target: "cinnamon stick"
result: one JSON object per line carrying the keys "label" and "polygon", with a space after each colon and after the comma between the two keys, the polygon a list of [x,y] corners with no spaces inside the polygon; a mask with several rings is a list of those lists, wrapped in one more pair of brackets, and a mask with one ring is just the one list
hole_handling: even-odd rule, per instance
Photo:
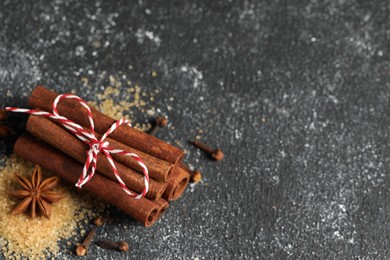
{"label": "cinnamon stick", "polygon": [[[126,125],[122,125],[110,135],[111,138],[119,142],[170,163],[175,164],[181,160],[184,154],[184,151],[148,134]],[[89,126],[89,122],[86,113],[82,113],[85,109],[76,101],[65,99],[58,104],[58,108],[59,114],[66,117],[83,126]],[[41,86],[37,86],[33,91],[29,99],[29,103],[31,107],[38,108],[47,111],[52,111],[52,104],[58,94]],[[91,108],[95,124],[95,130],[100,133],[105,133],[116,120],[105,115],[93,108]]]}
{"label": "cinnamon stick", "polygon": [[[149,176],[154,179],[159,181],[166,182],[168,181],[173,171],[174,165],[166,161],[162,160],[150,155],[128,146],[110,138],[106,138],[110,145],[109,146],[116,149],[126,150],[126,151],[137,154],[143,161],[147,167],[149,172]],[[128,156],[117,154],[112,154],[113,159],[141,173],[143,168],[138,164],[136,160]],[[99,139],[101,136],[101,134],[95,133],[95,134]]]}
{"label": "cinnamon stick", "polygon": [[168,208],[169,206],[168,200],[167,202],[165,199],[161,198],[158,199],[154,201],[158,206],[159,204],[159,208],[158,210],[157,217],[155,218],[159,219]]}
{"label": "cinnamon stick", "polygon": [[[117,141],[110,138],[105,138],[109,143],[109,147],[116,149],[124,150],[133,153],[137,154],[143,161],[147,166],[150,178],[154,179],[158,181],[167,182],[170,176],[173,171],[173,167],[174,165],[170,163],[160,159],[123,144]],[[111,154],[113,159],[139,172],[139,173],[143,173],[143,168],[138,164],[136,160],[128,156],[117,154]],[[99,139],[103,136],[95,131],[95,136]],[[53,122],[62,127],[56,120],[50,120]],[[85,127],[84,128],[86,130],[90,130]]]}
{"label": "cinnamon stick", "polygon": [[[86,158],[86,151],[90,148],[86,144],[51,121],[47,118],[40,116],[31,115],[28,120],[26,127],[27,131],[33,135],[44,141],[80,162],[85,164]],[[120,163],[116,162],[114,163],[122,179],[128,188],[132,189],[140,193],[144,188],[144,176]],[[104,154],[100,153],[98,155],[97,170],[107,177],[115,181],[116,179],[111,166]],[[160,182],[150,179],[149,190],[145,197],[153,199],[160,198],[167,185],[167,182]]]}
{"label": "cinnamon stick", "polygon": [[[137,154],[143,161],[147,166],[150,178],[154,179],[158,181],[167,182],[169,178],[173,171],[174,165],[170,163],[160,159],[123,144],[117,141],[110,138],[105,138],[109,143],[111,148],[123,150],[133,153]],[[117,154],[111,154],[114,159],[119,162],[139,172],[139,173],[143,173],[143,168],[138,164],[136,160],[128,156]],[[95,131],[95,136],[99,139],[103,136]],[[54,119],[53,121],[54,123],[59,124]]]}
{"label": "cinnamon stick", "polygon": [[[83,186],[84,189],[101,198],[125,212],[142,224],[146,226],[151,226],[157,219],[159,205],[145,198],[137,199],[131,198],[123,193],[121,186],[116,182],[109,179],[100,174],[96,174],[88,183]],[[34,163],[38,164],[67,181],[72,183],[76,183],[83,166],[68,156],[48,145],[33,139],[33,138],[25,134],[18,138],[15,144],[14,149],[15,154]]]}
{"label": "cinnamon stick", "polygon": [[185,189],[188,184],[190,178],[190,174],[185,170],[183,168],[176,165],[170,178],[168,182],[168,184],[162,196],[162,197],[168,201],[175,200],[176,200],[181,196]]}

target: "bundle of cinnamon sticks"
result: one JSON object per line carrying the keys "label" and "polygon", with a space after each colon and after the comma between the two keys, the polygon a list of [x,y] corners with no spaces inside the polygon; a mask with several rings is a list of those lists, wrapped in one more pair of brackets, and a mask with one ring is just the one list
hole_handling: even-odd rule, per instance
{"label": "bundle of cinnamon sticks", "polygon": [[[122,210],[144,225],[149,226],[159,219],[168,206],[170,201],[178,199],[185,189],[190,177],[189,173],[180,166],[184,151],[150,135],[126,125],[122,125],[107,138],[110,148],[125,150],[139,155],[148,168],[150,177],[149,192],[142,199],[135,199],[128,197],[116,180],[109,163],[105,157],[99,154],[97,165],[97,173],[83,188]],[[72,183],[76,183],[82,171],[86,158],[86,152],[89,148],[86,144],[70,133],[57,122],[45,117],[30,115],[26,127],[28,133],[19,137],[14,147],[14,152],[18,155],[42,166],[63,179]],[[127,156],[112,154],[117,169],[123,181],[130,190],[137,193],[142,192],[144,185],[142,169],[135,160]],[[59,114],[84,127],[89,127],[89,121],[84,109],[77,101],[63,100],[57,106]],[[29,103],[32,108],[52,112],[52,104],[58,94],[39,85],[33,91],[29,99]],[[95,109],[91,108],[95,126],[96,135],[98,139],[116,120],[104,115]]]}

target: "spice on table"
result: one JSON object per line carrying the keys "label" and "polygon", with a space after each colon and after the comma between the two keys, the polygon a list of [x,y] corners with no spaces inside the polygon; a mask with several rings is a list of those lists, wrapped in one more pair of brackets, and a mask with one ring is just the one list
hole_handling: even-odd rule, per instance
{"label": "spice on table", "polygon": [[184,191],[188,183],[190,178],[190,174],[184,169],[178,165],[174,167],[174,169],[169,181],[166,189],[164,192],[162,197],[168,201],[175,200],[177,200],[181,195]]}
{"label": "spice on table", "polygon": [[211,156],[214,160],[218,161],[223,159],[224,157],[224,155],[221,149],[219,148],[214,149],[198,141],[189,141],[189,143],[202,150]]}
{"label": "spice on table", "polygon": [[[79,179],[79,174],[83,169],[83,165],[66,155],[60,151],[25,134],[18,138],[14,147],[14,153],[19,156],[40,165],[66,181],[74,184]],[[89,192],[93,195],[102,199],[125,212],[144,225],[149,226],[153,224],[156,220],[156,215],[158,212],[158,205],[147,198],[131,199],[123,195],[123,191],[122,187],[112,180],[105,177],[100,174],[96,174],[87,184],[83,186],[83,189]]]}
{"label": "spice on table", "polygon": [[[84,189],[116,206],[146,226],[150,226],[158,219],[161,207],[156,201],[161,197],[168,201],[177,199],[184,191],[190,178],[190,174],[178,166],[184,155],[184,151],[150,135],[125,125],[121,125],[109,136],[113,139],[107,140],[115,150],[116,144],[112,140],[114,140],[122,146],[122,144],[156,158],[148,160],[156,162],[151,169],[158,167],[163,161],[164,170],[160,172],[151,170],[149,190],[145,197],[138,200],[130,199],[124,195],[122,186],[118,184],[112,173],[112,167],[104,157],[98,165],[96,173],[90,181],[84,185]],[[76,183],[79,178],[78,174],[82,172],[85,161],[85,152],[88,147],[81,141],[49,119],[31,115],[26,126],[28,132],[38,138],[34,139],[27,135],[20,136],[14,145],[14,152],[21,157],[41,165],[68,182]],[[59,114],[68,118],[84,127],[88,127],[90,122],[85,117],[84,109],[78,102],[64,99],[57,106]],[[144,180],[138,169],[133,169],[118,158],[114,165],[121,174],[125,171],[132,174],[125,174],[121,175],[126,186],[131,191],[141,192],[145,187]],[[32,93],[29,99],[30,106],[52,112],[52,103],[59,95],[42,87],[37,87]],[[91,108],[91,116],[94,120],[96,137],[107,130],[106,126],[111,127],[115,120]],[[162,120],[161,125],[167,124]],[[38,140],[45,140],[45,144]]]}
{"label": "spice on table", "polygon": [[81,244],[79,242],[76,246],[76,255],[79,256],[84,256],[88,254],[88,247],[92,241],[93,239],[96,235],[96,228],[92,228],[87,235],[84,240]]}
{"label": "spice on table", "polygon": [[168,119],[166,117],[162,116],[158,116],[154,121],[154,123],[152,127],[148,132],[149,135],[155,135],[157,132],[159,128],[161,128],[165,127],[168,123]]}
{"label": "spice on table", "polygon": [[101,226],[113,220],[114,218],[114,216],[108,216],[104,217],[102,216],[98,216],[98,217],[94,219],[93,223],[97,226]]}
{"label": "spice on table", "polygon": [[[46,142],[59,150],[60,150],[81,163],[85,162],[87,158],[87,153],[85,152],[88,148],[88,145],[47,118],[38,116],[30,115],[26,125],[26,130],[33,135]],[[144,188],[144,175],[120,163],[115,163],[117,169],[121,174],[121,178],[128,188],[137,192],[142,192]],[[96,169],[100,173],[113,180],[116,181],[116,177],[112,172],[112,165],[105,157],[104,153],[100,153],[96,156],[99,162]],[[149,190],[145,197],[152,199],[155,199],[161,196],[167,185],[167,183],[151,179],[149,185]]]}
{"label": "spice on table", "polygon": [[191,171],[190,167],[182,162],[180,166],[182,168],[190,174],[190,182],[192,183],[196,183],[200,182],[202,178],[202,174],[201,173],[198,169],[192,170]]}
{"label": "spice on table", "polygon": [[198,170],[194,170],[191,175],[190,180],[190,182],[195,183],[197,183],[201,181],[202,177],[202,175],[200,171]]}
{"label": "spice on table", "polygon": [[154,202],[159,205],[158,213],[156,218],[159,219],[163,214],[169,207],[169,202],[166,200],[162,198],[160,198],[154,201]]}
{"label": "spice on table", "polygon": [[[147,166],[148,167],[149,175],[151,178],[156,180],[166,182],[169,178],[172,172],[174,165],[166,161],[162,160],[133,148],[123,144],[108,137],[107,140],[112,148],[118,149],[125,150],[139,155]],[[130,157],[118,154],[112,154],[113,159],[141,173],[142,173],[142,167],[140,167],[136,160]],[[97,133],[94,134],[99,138],[101,138],[101,135]]]}
{"label": "spice on table", "polygon": [[[184,155],[184,151],[161,140],[148,134],[134,128],[124,125],[122,125],[110,135],[110,138],[136,149],[170,163],[175,164],[181,160]],[[52,111],[52,105],[58,94],[41,86],[37,86],[32,92],[29,98],[29,106],[46,111]],[[89,126],[90,124],[88,119],[85,115],[84,111],[81,105],[73,103],[74,101],[65,99],[58,104],[58,108],[59,114],[83,126]],[[94,118],[95,126],[95,131],[99,133],[103,133],[107,131],[116,120],[107,116],[93,108],[91,108],[92,116]]]}
{"label": "spice on table", "polygon": [[[1,246],[0,259],[51,259],[60,253],[70,249],[70,244],[76,234],[76,231],[84,227],[84,220],[93,218],[98,214],[102,214],[105,210],[106,204],[92,195],[81,193],[73,188],[74,185],[69,185],[61,181],[55,190],[64,195],[64,198],[53,206],[50,219],[43,217],[32,219],[30,214],[22,214],[15,216],[10,213],[18,202],[5,193],[10,190],[17,190],[19,185],[13,180],[15,172],[30,179],[34,165],[19,157],[12,155],[4,158],[4,165],[0,166],[0,194],[4,195],[0,197],[0,242]],[[47,176],[51,176],[49,172],[41,166],[43,179]],[[66,245],[59,241],[68,241]]]}
{"label": "spice on table", "polygon": [[123,241],[96,241],[95,244],[100,247],[106,249],[116,250],[119,251],[126,252],[129,250],[129,246],[127,242]]}
{"label": "spice on table", "polygon": [[17,215],[25,212],[31,204],[31,215],[33,219],[36,217],[37,204],[41,212],[46,218],[50,218],[51,214],[51,204],[60,200],[65,196],[51,190],[59,183],[59,177],[52,177],[45,179],[47,180],[42,181],[42,175],[40,166],[36,165],[33,172],[32,177],[30,181],[26,178],[19,175],[15,173],[15,176],[18,183],[24,188],[20,190],[7,192],[10,195],[19,198],[24,199],[16,207],[12,212],[13,215]]}

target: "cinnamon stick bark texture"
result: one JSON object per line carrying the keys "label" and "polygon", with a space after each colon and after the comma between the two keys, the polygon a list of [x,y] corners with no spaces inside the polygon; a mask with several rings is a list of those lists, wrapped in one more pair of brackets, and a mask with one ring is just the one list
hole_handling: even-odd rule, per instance
{"label": "cinnamon stick bark texture", "polygon": [[[123,144],[117,141],[110,138],[105,139],[110,143],[109,147],[117,149],[125,150],[129,152],[137,154],[144,162],[148,169],[150,177],[156,180],[166,182],[170,179],[169,178],[173,171],[174,165],[166,161],[162,160],[133,148]],[[141,173],[143,168],[131,157],[117,154],[112,154],[113,159]],[[100,138],[102,136],[96,132],[96,137]]]}
{"label": "cinnamon stick bark texture", "polygon": [[176,200],[181,196],[188,184],[190,178],[190,174],[185,170],[182,167],[176,166],[175,167],[165,190],[162,197],[168,201],[175,200]]}
{"label": "cinnamon stick bark texture", "polygon": [[[90,148],[86,144],[47,118],[40,116],[31,115],[28,120],[26,127],[27,131],[33,135],[44,141],[80,162],[85,164],[86,158],[86,151]],[[140,193],[144,188],[144,176],[120,163],[115,162],[116,167],[122,179],[127,187]],[[116,179],[111,166],[107,159],[102,153],[98,154],[97,170],[107,177],[115,181]],[[167,185],[167,182],[160,182],[150,179],[149,191],[146,195],[147,198],[154,199],[160,198]]]}
{"label": "cinnamon stick bark texture", "polygon": [[[119,142],[170,163],[175,164],[181,160],[184,154],[184,151],[148,134],[126,125],[122,125],[110,135],[111,138]],[[85,109],[76,101],[65,99],[58,104],[58,108],[59,114],[66,117],[83,126],[89,126],[89,122],[86,113],[82,113]],[[32,107],[41,109],[47,111],[52,111],[52,104],[58,94],[41,86],[37,86],[33,91],[29,99],[29,105]],[[95,130],[100,133],[105,133],[116,120],[105,115],[93,108],[91,108],[95,124]]]}
{"label": "cinnamon stick bark texture", "polygon": [[161,198],[158,199],[154,201],[158,206],[159,204],[159,208],[158,210],[157,217],[155,218],[159,219],[168,208],[169,206],[168,200],[167,202],[165,199]]}
{"label": "cinnamon stick bark texture", "polygon": [[[169,178],[173,171],[174,166],[175,165],[160,159],[123,144],[117,141],[110,138],[106,138],[110,145],[109,146],[116,149],[125,150],[129,152],[134,153],[141,157],[148,169],[150,178],[154,179],[158,181],[167,182]],[[119,162],[139,172],[139,173],[143,173],[143,169],[132,157],[116,154],[111,154],[114,159]],[[99,139],[103,136],[95,131],[95,136]],[[57,124],[55,120],[52,121]],[[86,130],[88,129],[84,127]]]}
{"label": "cinnamon stick bark texture", "polygon": [[[139,222],[146,226],[150,226],[157,220],[159,208],[159,205],[145,198],[137,199],[131,198],[125,194],[119,184],[99,174],[96,174],[88,183],[83,186],[84,189],[112,204],[131,216]],[[15,144],[14,149],[15,154],[34,163],[38,164],[67,181],[72,183],[76,183],[82,170],[83,166],[73,159],[54,148],[48,145],[38,141],[27,135],[21,135]]]}

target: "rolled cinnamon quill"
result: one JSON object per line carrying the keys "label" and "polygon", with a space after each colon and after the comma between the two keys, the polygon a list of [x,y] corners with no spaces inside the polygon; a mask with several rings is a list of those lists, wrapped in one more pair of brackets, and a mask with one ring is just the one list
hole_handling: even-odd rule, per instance
{"label": "rolled cinnamon quill", "polygon": [[[121,187],[118,183],[107,178],[99,174],[95,174],[95,176],[87,183],[82,188],[86,190],[100,198],[117,207],[141,223],[146,226],[150,226],[157,220],[159,209],[159,205],[145,198],[137,199],[131,198],[124,193]],[[21,135],[15,144],[14,149],[15,154],[34,163],[38,164],[67,181],[72,183],[76,183],[83,168],[81,164],[68,156],[48,145],[35,140],[27,135]]]}
{"label": "rolled cinnamon quill", "polygon": [[[166,161],[162,160],[133,148],[123,144],[117,141],[110,138],[105,139],[109,142],[111,148],[123,150],[133,153],[137,154],[143,161],[147,167],[149,172],[149,176],[154,179],[160,181],[166,182],[169,180],[170,176],[173,172],[174,165]],[[143,168],[138,164],[136,160],[128,156],[117,154],[112,154],[112,157],[117,161],[141,173]],[[96,132],[96,137],[100,138],[102,136]]]}
{"label": "rolled cinnamon quill", "polygon": [[[46,117],[30,115],[26,127],[27,131],[33,135],[44,141],[80,162],[85,164],[86,158],[86,151],[90,148],[86,144],[51,121]],[[144,188],[144,177],[143,175],[120,163],[116,162],[114,163],[122,179],[127,187],[140,193]],[[117,181],[111,165],[102,153],[98,153],[97,169],[100,173],[113,180]],[[145,197],[152,199],[160,198],[167,185],[167,182],[160,182],[150,179],[149,190]]]}
{"label": "rolled cinnamon quill", "polygon": [[183,168],[176,165],[170,178],[168,182],[168,184],[162,196],[165,200],[169,201],[178,199],[184,191],[186,187],[188,184],[190,178],[190,174],[185,170]]}
{"label": "rolled cinnamon quill", "polygon": [[[184,154],[184,151],[148,134],[126,125],[122,125],[110,135],[111,138],[119,142],[170,163],[175,164],[181,160]],[[87,114],[82,112],[85,110],[77,101],[65,99],[60,102],[57,107],[60,115],[64,116],[83,126],[89,126]],[[41,86],[37,86],[33,91],[29,99],[29,106],[51,112],[52,110],[52,104],[58,94]],[[116,120],[105,115],[93,108],[91,108],[95,124],[95,130],[100,133],[105,133]]]}
{"label": "rolled cinnamon quill", "polygon": [[157,205],[159,205],[157,216],[156,218],[159,219],[168,208],[169,206],[168,200],[167,202],[165,199],[161,198],[158,199],[154,201]]}
{"label": "rolled cinnamon quill", "polygon": [[[116,149],[124,150],[133,153],[137,154],[143,161],[147,166],[150,178],[154,179],[158,181],[167,182],[169,179],[173,171],[174,165],[170,163],[160,159],[123,144],[110,138],[105,138],[109,143],[109,147]],[[139,172],[139,173],[143,173],[143,168],[138,164],[136,160],[128,156],[117,154],[111,154],[114,159],[119,162]],[[95,135],[98,139],[103,136],[95,131]],[[56,123],[55,121],[52,122]]]}
{"label": "rolled cinnamon quill", "polygon": [[[173,171],[174,165],[170,163],[155,157],[123,144],[110,138],[105,138],[109,143],[109,147],[116,149],[124,150],[138,155],[147,166],[150,178],[158,181],[167,182],[170,176]],[[113,159],[139,172],[139,173],[143,173],[143,168],[131,157],[119,154],[111,154]],[[99,139],[103,136],[95,131],[95,136]],[[60,125],[56,120],[50,120],[58,125]],[[84,129],[89,130],[85,126]]]}

